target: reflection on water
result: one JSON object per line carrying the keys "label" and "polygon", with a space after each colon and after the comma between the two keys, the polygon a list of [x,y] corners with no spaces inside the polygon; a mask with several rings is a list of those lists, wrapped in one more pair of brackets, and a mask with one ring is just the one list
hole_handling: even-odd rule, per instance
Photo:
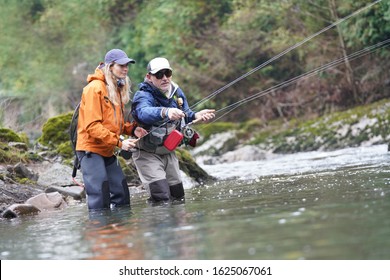
{"label": "reflection on water", "polygon": [[86,239],[90,244],[93,255],[88,259],[176,259],[179,255],[181,259],[189,259],[196,258],[196,254],[193,250],[191,244],[195,245],[194,239],[194,235],[187,235],[187,231],[193,228],[186,221],[187,216],[184,205],[180,205],[146,206],[142,205],[141,211],[133,213],[130,209],[117,209],[114,211],[107,210],[90,213],[90,217],[86,230]]}
{"label": "reflection on water", "polygon": [[146,259],[177,259],[179,255],[181,259],[197,259],[196,246],[197,242],[201,242],[194,232],[194,228],[189,219],[190,216],[187,212],[185,204],[179,205],[170,205],[155,207],[145,207],[140,214],[143,216],[143,220],[140,225],[143,231],[143,237],[147,242],[145,253]]}
{"label": "reflection on water", "polygon": [[144,249],[142,243],[134,244],[133,240],[138,234],[136,227],[128,226],[134,223],[130,209],[131,208],[120,208],[113,210],[106,210],[89,212],[89,220],[86,226],[85,235],[85,239],[91,244],[90,247],[92,255],[89,259],[114,259],[118,260],[123,259],[143,259],[144,257],[143,253]]}
{"label": "reflection on water", "polygon": [[[76,205],[64,210],[41,214],[37,216],[0,221],[0,259],[390,259],[390,218],[390,196],[389,177],[390,167],[379,148],[375,147],[371,150],[347,150],[345,159],[342,152],[325,154],[299,155],[306,172],[292,172],[287,167],[293,158],[278,159],[280,165],[277,173],[254,177],[255,169],[242,169],[240,175],[250,174],[251,180],[222,180],[215,184],[186,190],[186,203],[179,205],[149,206],[145,196],[132,197],[132,207],[105,211],[88,212],[85,204]],[[310,158],[317,166],[307,171]],[[293,170],[299,170],[300,160],[293,163]],[[353,152],[361,161],[351,160]],[[229,173],[233,176],[240,173],[235,169]],[[252,166],[268,163],[264,162],[253,162]],[[334,166],[336,156],[338,165]],[[281,166],[286,166],[283,173]]]}

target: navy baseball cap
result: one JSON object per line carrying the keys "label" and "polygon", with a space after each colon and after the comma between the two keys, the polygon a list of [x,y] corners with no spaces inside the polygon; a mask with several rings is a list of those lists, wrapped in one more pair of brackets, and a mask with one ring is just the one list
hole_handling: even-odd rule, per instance
{"label": "navy baseball cap", "polygon": [[108,64],[114,62],[118,64],[123,65],[130,63],[135,63],[135,60],[128,57],[126,53],[122,50],[118,49],[112,49],[106,53],[104,63],[101,67],[104,67],[105,64]]}

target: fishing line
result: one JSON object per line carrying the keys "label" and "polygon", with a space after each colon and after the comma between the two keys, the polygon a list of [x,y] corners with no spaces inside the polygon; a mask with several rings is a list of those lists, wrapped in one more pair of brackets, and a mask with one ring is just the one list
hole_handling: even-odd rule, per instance
{"label": "fishing line", "polygon": [[285,50],[277,55],[246,73],[229,83],[214,92],[192,105],[189,109],[192,109],[201,104],[211,99],[226,89],[257,71],[261,69],[277,59],[302,45],[326,31],[336,26],[342,22],[360,13],[378,3],[383,0],[377,0],[370,4],[339,20],[333,23],[319,31],[290,47]]}
{"label": "fishing line", "polygon": [[[333,23],[319,31],[290,47],[285,50],[272,58],[246,73],[229,83],[214,92],[192,105],[188,110],[196,107],[200,104],[205,102],[211,99],[226,89],[257,71],[284,55],[295,49],[326,31],[336,26],[342,22],[348,19],[357,15],[365,10],[382,1],[383,0],[378,0],[364,7],[359,9],[351,14]],[[160,128],[169,122],[169,120],[156,127],[147,132],[148,133],[137,139],[139,140],[159,128]],[[222,116],[214,120],[215,121],[221,118]],[[223,115],[223,116],[230,112],[230,111]],[[234,110],[235,108],[231,109]],[[183,112],[186,113],[186,111]]]}
{"label": "fishing line", "polygon": [[336,60],[312,70],[274,86],[265,90],[259,92],[246,98],[240,100],[235,103],[229,105],[216,111],[215,113],[219,113],[224,111],[230,109],[230,110],[219,117],[213,120],[213,122],[218,120],[238,107],[248,102],[252,101],[256,99],[264,96],[276,90],[283,88],[296,82],[316,75],[320,72],[333,68],[339,65],[344,63],[346,58],[350,60],[354,60],[355,59],[371,53],[381,48],[386,47],[390,44],[390,38],[383,41],[358,51],[347,56],[343,56]]}

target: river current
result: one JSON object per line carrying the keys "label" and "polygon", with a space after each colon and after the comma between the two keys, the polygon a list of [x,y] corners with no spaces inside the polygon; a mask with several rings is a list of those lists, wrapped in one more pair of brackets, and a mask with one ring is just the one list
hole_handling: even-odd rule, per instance
{"label": "river current", "polygon": [[10,220],[0,220],[0,259],[19,259],[25,260],[76,259],[200,260],[257,259],[280,260],[314,259],[323,260],[355,260],[390,259],[390,155],[385,144],[368,147],[351,148],[328,152],[313,152],[274,156],[268,160],[201,166],[211,175],[219,179],[215,183],[186,189],[186,203],[176,205],[152,206],[146,203],[146,196],[138,194],[131,197],[132,209],[119,209],[89,213],[85,203],[72,205],[63,210],[41,213],[37,216],[23,217]]}

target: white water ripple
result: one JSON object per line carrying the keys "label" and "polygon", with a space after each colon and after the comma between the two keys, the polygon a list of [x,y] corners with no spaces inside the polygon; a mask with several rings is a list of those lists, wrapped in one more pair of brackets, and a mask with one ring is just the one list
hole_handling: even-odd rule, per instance
{"label": "white water ripple", "polygon": [[322,151],[307,152],[283,155],[278,155],[269,159],[257,161],[239,161],[231,163],[227,163],[212,165],[207,165],[199,164],[203,169],[211,175],[221,180],[230,179],[238,179],[242,180],[255,179],[263,176],[276,175],[284,175],[303,174],[309,172],[317,172],[329,170],[336,170],[341,167],[376,166],[390,165],[390,154],[387,150],[387,145],[376,145],[368,147],[349,148],[326,152]]}

